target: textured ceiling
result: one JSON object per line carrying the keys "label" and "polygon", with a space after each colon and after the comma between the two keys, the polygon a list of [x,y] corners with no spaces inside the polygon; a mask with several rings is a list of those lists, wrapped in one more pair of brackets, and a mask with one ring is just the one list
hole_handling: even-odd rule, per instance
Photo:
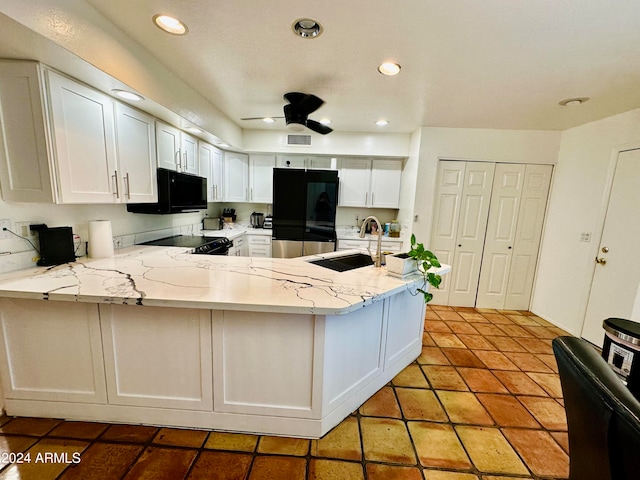
{"label": "textured ceiling", "polygon": [[[329,117],[335,130],[349,132],[411,132],[420,126],[560,130],[640,107],[640,7],[637,1],[481,0],[366,0],[285,0],[257,2],[253,0],[134,0],[87,0],[97,14],[113,24],[121,43],[146,52],[241,127],[283,129],[282,119],[271,127],[259,121],[241,121],[242,117],[282,115],[283,94],[292,90],[313,93],[327,101],[311,118]],[[188,25],[189,35],[182,37],[165,34],[152,24],[151,17],[158,13],[173,14]],[[313,40],[297,38],[291,31],[291,24],[300,17],[312,17],[324,25],[324,34]],[[84,44],[78,51],[92,49],[118,65],[121,53],[79,34]],[[397,77],[384,77],[376,71],[377,64],[387,60],[397,61],[403,68]],[[562,108],[557,103],[567,97],[591,97],[590,101],[578,107]],[[66,17],[67,27],[82,32],[83,17]],[[382,128],[373,123],[383,117],[391,122]],[[37,0],[38,5],[55,1]]]}

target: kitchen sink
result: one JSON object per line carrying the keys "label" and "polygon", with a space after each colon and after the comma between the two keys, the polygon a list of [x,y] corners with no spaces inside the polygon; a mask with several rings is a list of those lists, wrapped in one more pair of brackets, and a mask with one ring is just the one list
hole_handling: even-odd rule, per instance
{"label": "kitchen sink", "polygon": [[334,257],[311,261],[310,263],[341,272],[368,266],[375,264],[370,255],[357,253],[359,254],[350,254],[338,257]]}

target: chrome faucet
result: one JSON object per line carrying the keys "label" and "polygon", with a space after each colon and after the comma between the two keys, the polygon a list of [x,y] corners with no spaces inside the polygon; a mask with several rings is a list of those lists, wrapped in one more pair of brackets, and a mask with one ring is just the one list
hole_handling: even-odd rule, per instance
{"label": "chrome faucet", "polygon": [[375,267],[381,267],[381,241],[382,227],[380,221],[374,216],[368,216],[363,222],[361,228],[359,237],[364,239],[366,227],[371,221],[375,221],[377,225],[377,230],[378,234],[376,255],[374,259],[375,263]]}

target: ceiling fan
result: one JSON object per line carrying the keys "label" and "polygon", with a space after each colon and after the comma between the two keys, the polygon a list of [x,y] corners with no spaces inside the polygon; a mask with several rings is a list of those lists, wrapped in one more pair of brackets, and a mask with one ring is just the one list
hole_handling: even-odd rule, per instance
{"label": "ceiling fan", "polygon": [[[274,119],[279,118],[284,118],[288,129],[292,131],[302,131],[305,127],[319,134],[325,135],[333,131],[333,129],[314,120],[308,119],[308,115],[315,111],[323,105],[324,101],[315,95],[296,92],[289,92],[284,95],[284,99],[289,103],[284,106],[284,117],[269,117]],[[261,120],[265,117],[247,117],[240,120]]]}

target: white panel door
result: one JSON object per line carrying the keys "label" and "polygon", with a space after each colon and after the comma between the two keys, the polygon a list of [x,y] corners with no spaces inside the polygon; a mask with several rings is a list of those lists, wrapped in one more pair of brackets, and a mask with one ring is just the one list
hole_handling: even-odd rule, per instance
{"label": "white panel door", "polygon": [[529,308],[530,300],[537,261],[540,241],[545,214],[548,194],[551,180],[552,166],[548,165],[527,165],[525,171],[524,185],[520,205],[505,302],[503,308],[514,310],[525,310]]}
{"label": "white panel door", "polygon": [[61,203],[113,203],[119,201],[116,194],[118,188],[117,183],[113,102],[110,97],[55,73],[48,71],[48,77],[50,96],[50,110],[54,133],[54,146],[58,170],[59,192]]}
{"label": "white panel door", "polygon": [[451,280],[451,284],[449,296],[449,304],[459,306],[474,306],[475,304],[487,224],[487,219],[494,175],[495,164],[480,162],[468,162],[466,168],[458,222],[454,259],[455,275]]}
{"label": "white panel door", "polygon": [[602,263],[596,264],[584,323],[581,336],[598,346],[602,346],[604,337],[602,322],[609,317],[616,317],[640,322],[640,256],[638,252],[638,240],[640,233],[640,150],[631,150],[619,153],[600,245],[597,254]]}
{"label": "white panel door", "polygon": [[491,207],[488,219],[486,237],[476,303],[476,308],[504,308],[509,272],[515,239],[516,230],[526,166],[522,164],[496,164],[491,201]]}
{"label": "white panel door", "polygon": [[134,109],[126,105],[116,102],[116,141],[119,170],[118,174],[121,179],[119,195],[121,201],[136,203],[152,203],[157,201],[157,165],[155,131],[155,120],[152,116]]}
{"label": "white panel door", "polygon": [[[431,240],[429,248],[437,257],[441,263],[452,265],[452,270],[456,270],[453,261],[456,245],[456,240],[460,206],[464,184],[464,173],[467,162],[457,161],[440,161],[436,181],[436,195]],[[449,295],[452,273],[442,276],[442,282],[439,289],[433,289],[431,293],[433,294],[432,304],[439,305],[449,305]]]}
{"label": "white panel door", "polygon": [[201,176],[207,179],[207,202],[213,202],[215,198],[215,193],[214,182],[212,176],[212,170],[213,146],[205,142],[199,141],[199,152],[200,176]]}

